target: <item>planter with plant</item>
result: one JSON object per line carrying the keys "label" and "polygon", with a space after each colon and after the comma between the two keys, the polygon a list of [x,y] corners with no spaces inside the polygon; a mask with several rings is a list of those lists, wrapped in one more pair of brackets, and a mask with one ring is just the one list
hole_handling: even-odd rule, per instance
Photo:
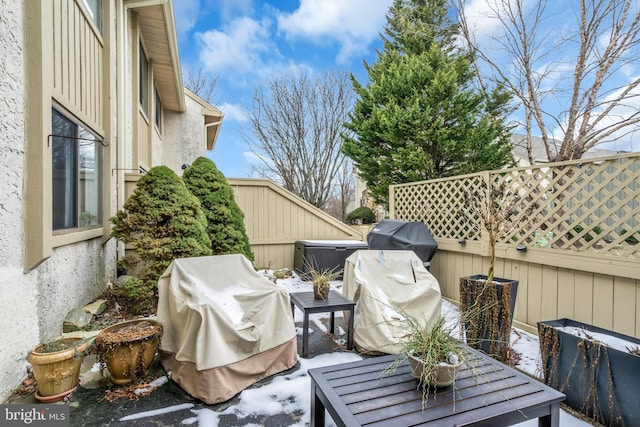
{"label": "planter with plant", "polygon": [[74,391],[78,383],[81,366],[88,344],[83,338],[62,338],[36,346],[29,354],[27,360],[31,364],[38,389],[35,394],[36,398],[43,402],[52,402],[64,399]]}
{"label": "planter with plant", "polygon": [[312,268],[308,273],[311,279],[313,288],[314,296],[315,299],[326,300],[328,299],[330,288],[330,282],[337,279],[341,274],[343,270],[330,269],[332,270],[323,270],[319,271]]}
{"label": "planter with plant", "polygon": [[640,339],[565,318],[548,321],[538,322],[538,330],[543,374],[545,383],[566,395],[565,404],[604,425],[617,427],[637,425],[640,415],[637,392],[640,381]]}
{"label": "planter with plant", "polygon": [[465,320],[465,331],[467,342],[471,347],[479,349],[505,363],[510,363],[510,334],[518,286],[518,280],[495,277],[496,249],[497,242],[513,230],[526,212],[521,208],[517,187],[506,180],[490,189],[484,180],[478,190],[467,192],[465,196],[469,212],[461,213],[473,223],[479,223],[488,240],[489,254],[489,267],[486,275],[478,274],[460,278],[460,298],[462,315]]}
{"label": "planter with plant", "polygon": [[111,375],[111,381],[116,384],[139,383],[148,375],[148,370],[155,357],[160,341],[163,330],[162,324],[156,320],[148,319],[138,319],[120,323],[106,328],[99,333],[95,341],[95,348],[98,360],[102,364],[102,368],[106,367]]}
{"label": "planter with plant", "polygon": [[399,340],[402,350],[397,358],[384,372],[385,374],[395,371],[404,361],[408,361],[411,368],[412,375],[417,379],[422,392],[423,404],[427,399],[430,392],[435,390],[439,387],[448,387],[455,383],[455,378],[457,373],[467,357],[468,352],[463,343],[455,337],[457,328],[455,324],[442,316],[438,316],[430,323],[425,319],[418,319],[401,310],[397,310],[400,316],[407,332],[406,336]]}

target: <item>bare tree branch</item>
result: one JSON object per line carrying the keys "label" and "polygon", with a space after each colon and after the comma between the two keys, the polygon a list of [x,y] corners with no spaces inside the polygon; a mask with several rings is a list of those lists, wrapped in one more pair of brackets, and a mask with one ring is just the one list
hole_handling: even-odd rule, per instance
{"label": "bare tree branch", "polygon": [[252,150],[262,161],[261,174],[277,178],[284,187],[316,206],[322,208],[330,196],[334,181],[340,172],[346,157],[340,152],[342,144],[341,133],[349,133],[343,126],[354,100],[354,94],[348,74],[340,72],[327,72],[315,78],[296,69],[267,80],[264,86],[256,89],[253,98],[253,106],[249,116],[253,137],[242,131],[242,135]]}
{"label": "bare tree branch", "polygon": [[[462,28],[460,36],[467,48],[475,54],[478,69],[486,72],[481,78],[502,82],[521,103],[524,111],[524,126],[529,138],[537,133],[542,137],[548,160],[568,160],[580,157],[588,150],[615,137],[621,137],[636,130],[639,124],[640,77],[629,78],[626,73],[640,54],[640,8],[635,0],[571,0],[569,11],[574,10],[575,24],[562,31],[548,26],[550,3],[546,0],[532,2],[524,0],[488,0],[487,18],[498,24],[499,32],[490,36],[490,43],[484,43],[475,36],[470,17],[465,14],[465,0],[452,0]],[[563,133],[561,145],[557,148],[552,134],[559,131]],[[563,20],[571,20],[571,13],[564,13]],[[561,56],[572,52],[575,56],[570,59]],[[529,161],[534,161],[529,145]]]}
{"label": "bare tree branch", "polygon": [[215,98],[215,90],[219,76],[209,74],[201,68],[195,73],[191,72],[188,68],[183,69],[184,83],[185,87],[198,96],[213,105],[216,105],[218,99]]}

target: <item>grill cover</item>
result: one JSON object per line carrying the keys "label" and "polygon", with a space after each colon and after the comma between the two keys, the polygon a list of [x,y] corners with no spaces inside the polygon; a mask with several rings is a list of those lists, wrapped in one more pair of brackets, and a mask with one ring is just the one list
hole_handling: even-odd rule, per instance
{"label": "grill cover", "polygon": [[368,249],[373,250],[411,250],[425,263],[429,263],[433,257],[437,249],[437,243],[424,223],[388,219],[380,222],[368,235]]}

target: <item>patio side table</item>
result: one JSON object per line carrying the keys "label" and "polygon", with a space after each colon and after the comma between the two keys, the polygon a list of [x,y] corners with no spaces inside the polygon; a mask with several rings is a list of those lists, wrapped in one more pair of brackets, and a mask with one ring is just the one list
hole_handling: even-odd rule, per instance
{"label": "patio side table", "polygon": [[353,346],[353,336],[354,314],[355,302],[345,297],[335,290],[331,290],[326,300],[315,299],[312,291],[308,292],[296,292],[290,294],[292,313],[294,315],[296,306],[304,313],[303,328],[303,334],[302,357],[308,357],[308,340],[309,314],[314,313],[330,312],[330,332],[335,335],[335,312],[342,310],[349,310],[347,334],[347,349],[351,350]]}

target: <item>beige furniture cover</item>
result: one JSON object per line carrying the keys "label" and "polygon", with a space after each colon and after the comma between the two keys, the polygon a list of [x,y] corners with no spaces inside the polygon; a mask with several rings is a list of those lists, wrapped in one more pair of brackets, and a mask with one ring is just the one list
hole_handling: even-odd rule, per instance
{"label": "beige furniture cover", "polygon": [[426,324],[433,321],[441,314],[441,292],[437,280],[424,266],[422,261],[413,251],[403,250],[359,250],[346,259],[342,292],[347,297],[355,301],[354,328],[354,342],[359,352],[377,354],[381,353],[398,354],[402,348],[399,342],[407,333],[398,310],[405,312]]}
{"label": "beige furniture cover", "polygon": [[171,378],[191,395],[209,404],[221,402],[229,399],[250,385],[263,378],[290,368],[297,362],[296,334],[287,290],[258,274],[244,255],[222,255],[217,256],[175,259],[158,281],[159,297],[157,317],[164,327],[160,350],[161,362],[166,370],[171,372]]}

